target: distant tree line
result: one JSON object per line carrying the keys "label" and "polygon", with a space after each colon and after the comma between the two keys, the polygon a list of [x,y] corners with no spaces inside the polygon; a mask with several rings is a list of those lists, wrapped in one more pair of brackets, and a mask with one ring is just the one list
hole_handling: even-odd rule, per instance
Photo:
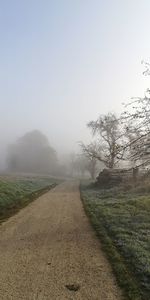
{"label": "distant tree line", "polygon": [[88,156],[84,153],[76,154],[72,153],[70,156],[70,175],[71,177],[75,176],[84,177],[87,175],[88,175],[92,178],[90,179],[95,179],[97,172],[97,160],[93,157]]}

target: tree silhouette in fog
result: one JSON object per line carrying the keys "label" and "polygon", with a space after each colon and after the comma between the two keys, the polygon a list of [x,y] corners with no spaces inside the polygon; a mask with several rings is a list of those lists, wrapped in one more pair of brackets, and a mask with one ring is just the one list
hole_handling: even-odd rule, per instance
{"label": "tree silhouette in fog", "polygon": [[56,167],[57,161],[57,157],[56,152],[49,144],[49,142],[47,138],[44,134],[37,130],[36,130],[29,132],[17,140],[17,142],[10,146],[8,150],[7,164],[10,171],[40,173],[53,173]]}

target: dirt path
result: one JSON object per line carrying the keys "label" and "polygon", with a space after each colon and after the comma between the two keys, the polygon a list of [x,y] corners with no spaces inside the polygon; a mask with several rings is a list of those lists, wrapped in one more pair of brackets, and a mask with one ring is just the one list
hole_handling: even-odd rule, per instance
{"label": "dirt path", "polygon": [[[15,300],[40,300],[89,300],[120,300],[122,296],[118,287],[117,287],[109,265],[101,251],[99,242],[96,237],[83,210],[79,195],[78,183],[74,182],[68,182],[60,185],[53,190],[42,196],[30,205],[21,211],[0,227],[0,299]],[[77,285],[78,291],[71,291],[65,286],[74,284]]]}

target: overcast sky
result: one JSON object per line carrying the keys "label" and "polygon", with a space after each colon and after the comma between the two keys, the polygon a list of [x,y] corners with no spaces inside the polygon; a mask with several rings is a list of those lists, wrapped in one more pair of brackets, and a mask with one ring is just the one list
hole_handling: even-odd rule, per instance
{"label": "overcast sky", "polygon": [[0,119],[0,134],[1,148],[26,132],[35,129],[39,129],[48,136],[51,144],[58,152],[73,151],[77,140],[88,140],[88,131],[85,126],[87,122],[95,119],[101,114],[111,111],[121,112],[122,107],[121,103],[127,101],[133,96],[142,96],[149,85],[150,78],[142,75],[144,68],[141,64],[141,59],[150,59],[150,0],[41,0],[0,0],[0,108],[1,112]]}

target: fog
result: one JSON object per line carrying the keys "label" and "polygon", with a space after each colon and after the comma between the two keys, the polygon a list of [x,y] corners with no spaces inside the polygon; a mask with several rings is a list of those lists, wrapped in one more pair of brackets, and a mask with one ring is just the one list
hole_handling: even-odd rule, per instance
{"label": "fog", "polygon": [[25,134],[34,130],[39,130],[48,138],[50,146],[56,150],[59,161],[63,160],[66,155],[79,152],[78,141],[90,141],[90,134],[86,126],[87,122],[97,119],[99,115],[113,112],[120,113],[122,109],[122,102],[128,102],[132,96],[143,96],[145,90],[149,85],[149,78],[144,76],[141,61],[149,59],[150,43],[149,37],[150,20],[149,16],[150,4],[148,0],[141,1],[136,0],[118,1],[81,0],[71,1],[67,0],[49,1],[33,0],[15,1],[8,0],[0,2],[0,36],[1,40],[0,57],[0,108],[1,114],[0,125],[0,165],[1,169],[6,168],[6,159],[8,152],[8,146],[14,143]]}

